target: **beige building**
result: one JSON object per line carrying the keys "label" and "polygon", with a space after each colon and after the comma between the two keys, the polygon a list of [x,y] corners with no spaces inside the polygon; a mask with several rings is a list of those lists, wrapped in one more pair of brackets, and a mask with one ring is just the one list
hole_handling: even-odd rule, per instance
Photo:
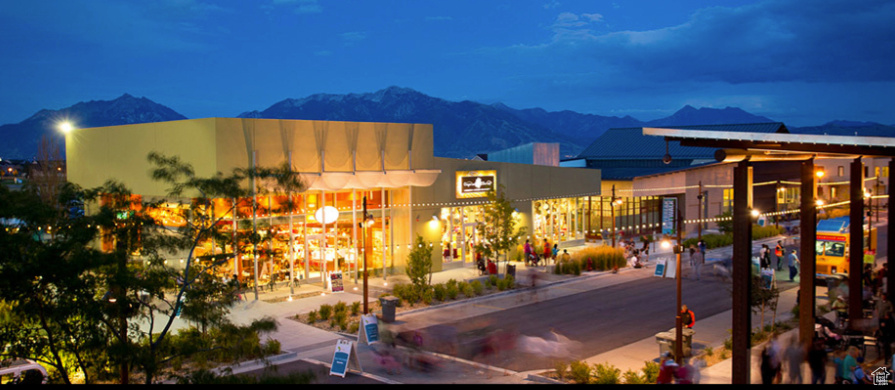
{"label": "beige building", "polygon": [[[307,188],[300,194],[254,195],[258,212],[252,213],[252,199],[215,199],[222,229],[232,234],[233,240],[202,243],[196,254],[200,260],[209,254],[232,254],[232,259],[221,267],[220,274],[236,274],[246,281],[286,280],[291,277],[320,282],[334,269],[351,275],[366,262],[375,275],[402,273],[405,261],[417,234],[432,243],[434,270],[475,265],[473,245],[481,240],[474,227],[480,220],[487,190],[503,185],[531,239],[564,245],[584,242],[587,197],[600,195],[600,170],[579,169],[439,158],[434,156],[432,124],[372,123],[263,119],[209,118],[201,119],[82,129],[66,134],[66,150],[69,181],[85,187],[101,186],[107,180],[116,179],[144,199],[164,199],[166,206],[151,212],[170,229],[185,225],[183,209],[196,194],[186,194],[181,198],[170,198],[165,184],[151,179],[147,155],[152,152],[178,157],[193,166],[198,177],[207,177],[220,172],[227,174],[235,168],[275,167],[287,162],[300,174]],[[257,250],[238,238],[256,230],[264,239]],[[361,227],[364,197],[372,219],[365,232]],[[280,209],[290,195],[297,204],[294,211]],[[167,259],[175,265],[185,258],[185,254]]]}

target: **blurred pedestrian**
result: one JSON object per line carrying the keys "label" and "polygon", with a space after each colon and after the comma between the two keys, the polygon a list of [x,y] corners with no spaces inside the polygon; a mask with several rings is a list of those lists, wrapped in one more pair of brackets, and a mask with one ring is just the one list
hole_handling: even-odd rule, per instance
{"label": "blurred pedestrian", "polygon": [[784,352],[784,357],[787,363],[788,378],[790,384],[802,384],[802,364],[805,360],[806,355],[805,346],[798,342],[796,335],[791,340],[788,346]]}
{"label": "blurred pedestrian", "polygon": [[766,244],[762,244],[759,252],[760,268],[762,269],[766,269],[770,268],[769,248]]}
{"label": "blurred pedestrian", "polygon": [[532,254],[532,248],[528,239],[526,239],[524,246],[524,256],[525,254],[524,261],[527,266],[528,265]]}
{"label": "blurred pedestrian", "polygon": [[693,384],[694,371],[697,369],[691,364],[690,359],[684,359],[684,365],[679,367],[675,370],[674,375],[675,383],[680,384]]}
{"label": "blurred pedestrian", "polygon": [[546,238],[544,239],[543,256],[544,259],[545,265],[549,259],[552,252],[551,247],[547,239]]}
{"label": "blurred pedestrian", "polygon": [[811,371],[811,384],[824,384],[826,381],[826,366],[828,361],[828,357],[822,341],[818,338],[814,338],[807,356],[809,367]]}
{"label": "blurred pedestrian", "polygon": [[694,267],[694,275],[696,280],[700,280],[700,275],[701,269],[705,261],[703,252],[697,251],[694,255],[692,262]]}
{"label": "blurred pedestrian", "polygon": [[778,271],[782,270],[783,261],[784,257],[784,248],[781,241],[778,241],[775,247],[775,258],[776,262],[773,267]]}
{"label": "blurred pedestrian", "polygon": [[787,262],[789,269],[789,281],[794,283],[794,278],[798,273],[798,267],[800,263],[796,253],[796,249],[792,249],[788,257]]}
{"label": "blurred pedestrian", "polygon": [[662,357],[659,363],[660,369],[657,379],[657,384],[672,384],[674,379],[674,374],[678,367],[677,363],[672,358],[671,352],[665,352]]}
{"label": "blurred pedestrian", "polygon": [[890,312],[884,312],[879,321],[879,327],[877,337],[882,346],[884,360],[884,364],[888,364],[888,359],[892,356],[891,344],[895,335],[895,323],[892,318]]}
{"label": "blurred pedestrian", "polygon": [[556,261],[558,253],[558,244],[554,244],[552,250],[552,259],[554,262],[555,265]]}
{"label": "blurred pedestrian", "polygon": [[760,366],[761,384],[766,385],[773,384],[773,380],[775,376],[775,373],[773,368],[771,347],[767,343],[762,350],[760,360]]}

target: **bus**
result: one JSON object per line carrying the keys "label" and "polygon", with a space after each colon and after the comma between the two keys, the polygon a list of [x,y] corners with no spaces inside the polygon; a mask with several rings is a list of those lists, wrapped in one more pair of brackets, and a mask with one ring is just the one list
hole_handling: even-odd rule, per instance
{"label": "bus", "polygon": [[[816,233],[816,273],[820,275],[847,274],[849,267],[849,223],[851,219],[847,216],[818,221]],[[865,225],[863,245],[865,254],[863,258],[865,264],[874,264],[877,238],[877,232],[875,228],[868,230]]]}

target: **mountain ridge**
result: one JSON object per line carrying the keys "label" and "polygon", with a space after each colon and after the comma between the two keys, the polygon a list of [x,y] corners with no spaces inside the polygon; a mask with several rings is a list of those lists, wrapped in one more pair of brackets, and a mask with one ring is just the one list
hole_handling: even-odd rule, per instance
{"label": "mountain ridge", "polygon": [[[580,113],[570,110],[550,111],[540,108],[515,109],[501,102],[485,104],[469,100],[453,101],[430,96],[410,88],[392,86],[372,92],[341,94],[318,93],[299,98],[287,98],[274,103],[264,109],[244,111],[236,117],[253,118],[322,120],[408,123],[433,123],[435,155],[442,157],[470,158],[480,153],[487,153],[532,142],[560,142],[561,156],[573,157],[610,128],[629,127],[651,127],[775,122],[771,119],[749,113],[737,107],[716,108],[685,106],[668,117],[647,121],[641,121],[629,115],[622,117]],[[136,97],[126,93],[112,100],[90,100],[57,110],[43,109],[19,123],[0,125],[0,138],[9,141],[0,146],[0,158],[31,158],[36,152],[38,140],[43,136],[59,137],[54,124],[63,119],[71,119],[80,127],[95,127],[189,119],[170,108],[144,97]],[[878,123],[836,119],[822,125],[788,129],[793,133],[842,135],[895,136],[895,127]]]}

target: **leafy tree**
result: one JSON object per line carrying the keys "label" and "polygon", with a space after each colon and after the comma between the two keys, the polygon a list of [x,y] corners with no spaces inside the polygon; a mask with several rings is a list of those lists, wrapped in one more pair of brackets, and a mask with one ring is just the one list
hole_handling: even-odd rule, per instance
{"label": "leafy tree", "polygon": [[483,221],[476,226],[483,239],[482,242],[476,245],[476,251],[481,253],[487,258],[496,258],[516,248],[521,237],[525,235],[525,227],[518,226],[518,222],[514,215],[515,209],[506,197],[504,187],[500,185],[497,192],[492,191],[487,194],[489,203],[484,205]]}
{"label": "leafy tree", "polygon": [[408,256],[407,264],[405,271],[410,280],[413,287],[413,293],[414,297],[419,298],[429,288],[429,280],[428,278],[432,271],[432,262],[431,258],[433,250],[432,246],[424,240],[421,236],[417,235],[415,244]]}
{"label": "leafy tree", "polygon": [[721,214],[714,217],[720,219],[715,223],[719,231],[723,234],[732,234],[733,230],[732,212],[728,210]]}

